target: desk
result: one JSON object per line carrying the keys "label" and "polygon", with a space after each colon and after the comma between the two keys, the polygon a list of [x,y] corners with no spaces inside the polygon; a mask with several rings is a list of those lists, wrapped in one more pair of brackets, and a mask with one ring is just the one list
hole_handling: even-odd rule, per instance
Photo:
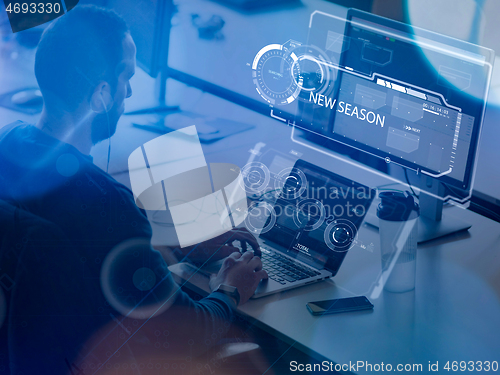
{"label": "desk", "polygon": [[[423,373],[428,373],[428,363],[439,361],[440,373],[444,373],[443,367],[447,361],[500,361],[500,274],[499,263],[500,225],[469,211],[450,208],[474,224],[468,233],[457,234],[446,240],[439,240],[418,248],[416,286],[414,291],[403,293],[383,292],[379,298],[371,301],[375,306],[373,312],[358,312],[318,317],[311,316],[304,305],[311,301],[369,294],[372,284],[380,270],[380,251],[377,231],[364,224],[358,236],[375,244],[373,254],[356,246],[349,252],[337,276],[331,280],[251,301],[238,308],[239,313],[254,321],[258,326],[278,336],[290,345],[313,354],[320,360],[326,359],[339,364],[366,360],[370,364],[390,364],[395,368],[397,364],[423,364]],[[194,290],[207,292],[207,279],[198,273],[191,279]],[[358,373],[366,373],[363,368]]]}
{"label": "desk", "polygon": [[[419,246],[417,258],[417,277],[415,291],[399,294],[383,292],[379,298],[372,301],[375,307],[373,312],[359,312],[319,317],[312,317],[305,307],[306,302],[359,295],[370,295],[371,288],[381,268],[378,234],[376,229],[364,224],[357,237],[365,243],[374,243],[373,253],[356,245],[349,252],[337,276],[333,279],[249,302],[238,309],[239,313],[251,320],[258,326],[321,360],[326,359],[341,364],[361,360],[374,364],[389,363],[393,365],[412,363],[425,365],[438,361],[441,367],[448,361],[460,360],[489,361],[500,360],[500,251],[500,224],[469,211],[449,206],[449,212],[472,223],[470,231]],[[290,128],[273,120],[206,94],[198,103],[198,108],[212,114],[223,108],[228,115],[245,119],[257,127],[253,130],[233,136],[210,145],[202,145],[208,161],[230,162],[243,166],[248,158],[248,150],[260,139],[286,154],[291,148],[300,153],[304,159],[373,187],[385,183],[382,177],[357,170],[353,165],[345,163],[292,142],[290,138]],[[126,168],[127,149],[131,150],[158,135],[130,127],[125,116],[113,141],[122,147],[114,149],[113,168]],[[200,275],[193,278],[190,286],[199,292],[208,293],[207,279]],[[127,173],[118,173],[115,177],[128,184]]]}
{"label": "desk", "polygon": [[[359,239],[376,244],[372,253],[355,246],[349,253],[337,276],[332,280],[252,301],[238,309],[239,313],[254,321],[260,327],[321,360],[326,359],[341,364],[360,360],[375,364],[396,364],[439,362],[442,367],[446,361],[460,360],[500,360],[500,301],[500,225],[476,214],[456,208],[446,208],[474,224],[468,232],[419,247],[417,259],[417,278],[415,291],[402,294],[384,293],[374,301],[374,312],[360,312],[320,317],[312,317],[305,308],[306,302],[325,299],[367,294],[381,267],[377,231],[364,225],[359,232]],[[302,153],[304,159],[371,186],[377,186],[385,183],[379,175],[363,175],[349,164],[339,163],[334,159],[296,144],[290,140],[290,129],[278,122],[205,94],[197,103],[197,109],[208,115],[218,115],[223,107],[225,117],[254,124],[256,128],[251,131],[235,135],[210,145],[202,145],[208,162],[231,162],[243,167],[248,157],[248,151],[259,139],[285,153],[292,149]],[[121,183],[129,184],[126,168],[128,156],[133,149],[158,135],[131,127],[131,117],[122,117],[117,133],[112,139],[112,156],[110,170]],[[97,165],[105,166],[107,142],[103,142],[94,149],[93,154]],[[182,86],[181,96],[190,96],[192,89]],[[206,290],[206,280],[199,279],[199,287]]]}

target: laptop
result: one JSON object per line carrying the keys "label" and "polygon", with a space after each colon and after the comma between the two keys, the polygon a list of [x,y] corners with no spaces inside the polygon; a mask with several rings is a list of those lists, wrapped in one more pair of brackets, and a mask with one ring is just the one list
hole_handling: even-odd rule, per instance
{"label": "laptop", "polygon": [[[246,226],[251,232],[259,233],[258,239],[262,252],[263,268],[269,273],[269,279],[260,283],[253,298],[258,298],[327,279],[336,275],[348,251],[352,246],[361,225],[375,195],[375,190],[299,159],[293,167],[274,177],[281,188],[272,206],[269,201],[262,200],[250,205]],[[223,261],[219,261],[205,266],[200,269],[204,274],[217,273]]]}

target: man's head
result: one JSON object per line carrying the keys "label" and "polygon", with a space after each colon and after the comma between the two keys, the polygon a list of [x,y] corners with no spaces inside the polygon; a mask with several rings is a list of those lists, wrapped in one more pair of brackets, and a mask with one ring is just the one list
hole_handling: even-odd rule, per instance
{"label": "man's head", "polygon": [[136,49],[125,22],[115,12],[93,6],[77,6],[48,27],[41,39],[35,58],[35,74],[44,98],[46,110],[54,112],[83,113],[91,111],[93,116],[91,134],[92,140],[94,144],[114,134],[118,120],[124,110],[124,99],[132,95],[129,81],[135,72],[135,57]]}

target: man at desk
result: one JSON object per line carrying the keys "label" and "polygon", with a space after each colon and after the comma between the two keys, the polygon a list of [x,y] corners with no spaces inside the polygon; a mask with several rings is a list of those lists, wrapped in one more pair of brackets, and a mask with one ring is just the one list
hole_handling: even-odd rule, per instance
{"label": "man at desk", "polygon": [[[38,243],[54,245],[43,251],[30,245],[28,237],[18,238],[14,242],[25,244],[23,258],[19,250],[14,286],[12,290],[9,340],[11,373],[71,373],[90,358],[103,365],[124,344],[133,346],[134,340],[146,355],[158,338],[155,332],[168,333],[170,344],[162,347],[166,355],[195,356],[216,343],[228,330],[233,308],[239,303],[245,303],[254,292],[261,279],[268,277],[259,258],[252,251],[241,254],[230,244],[235,240],[247,242],[258,252],[258,244],[251,234],[242,230],[236,230],[219,238],[186,250],[197,252],[199,257],[206,253],[200,249],[218,250],[218,258],[229,255],[221,271],[211,283],[215,292],[196,303],[176,287],[160,254],[149,247],[151,228],[144,213],[135,205],[132,193],[95,165],[89,155],[93,145],[111,137],[124,110],[124,100],[132,95],[129,79],[134,75],[136,47],[124,21],[113,12],[90,6],[79,6],[58,19],[45,32],[38,47],[35,63],[35,74],[44,98],[44,109],[36,126],[18,122],[4,127],[0,132],[1,198],[16,206],[11,219],[54,227],[60,241],[56,243],[53,235],[44,239],[43,230],[37,233]],[[138,307],[153,294],[160,307],[169,299],[167,312],[142,317],[117,311],[101,290],[103,283],[102,266],[109,254],[125,248],[134,243],[136,258],[154,275],[149,275],[150,286],[130,281],[138,274],[127,274],[129,268],[136,269],[138,265],[125,264],[123,274],[113,280],[119,292],[132,284],[124,298],[136,301]],[[114,343],[102,344],[115,328],[127,332],[131,338],[113,348]],[[144,239],[140,246],[134,238]],[[126,364],[130,359],[121,357]]]}

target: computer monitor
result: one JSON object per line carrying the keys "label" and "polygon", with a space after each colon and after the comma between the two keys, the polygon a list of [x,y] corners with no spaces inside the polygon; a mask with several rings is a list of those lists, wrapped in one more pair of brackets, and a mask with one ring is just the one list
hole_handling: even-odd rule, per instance
{"label": "computer monitor", "polygon": [[[347,20],[319,12],[311,16],[308,45],[322,51],[322,56],[310,56],[322,70],[329,69],[331,81],[323,83],[322,91],[313,90],[302,95],[302,102],[295,120],[296,126],[331,140],[330,147],[335,148],[336,143],[349,146],[365,154],[370,158],[382,160],[420,176],[420,203],[423,220],[421,241],[471,227],[465,223],[458,223],[451,217],[441,220],[443,199],[464,205],[471,197],[477,149],[494,56],[493,51],[488,49],[357,10],[350,9]],[[302,72],[303,80],[308,73]]]}
{"label": "computer monitor", "polygon": [[147,74],[156,79],[155,86],[155,98],[156,102],[152,107],[139,110],[133,112],[134,114],[147,113],[169,112],[178,110],[178,107],[165,106],[166,96],[166,83],[168,76],[168,68],[167,64],[170,38],[170,29],[171,19],[175,8],[172,0],[106,0],[106,7],[112,9],[124,18],[129,27],[137,49],[137,63]]}

